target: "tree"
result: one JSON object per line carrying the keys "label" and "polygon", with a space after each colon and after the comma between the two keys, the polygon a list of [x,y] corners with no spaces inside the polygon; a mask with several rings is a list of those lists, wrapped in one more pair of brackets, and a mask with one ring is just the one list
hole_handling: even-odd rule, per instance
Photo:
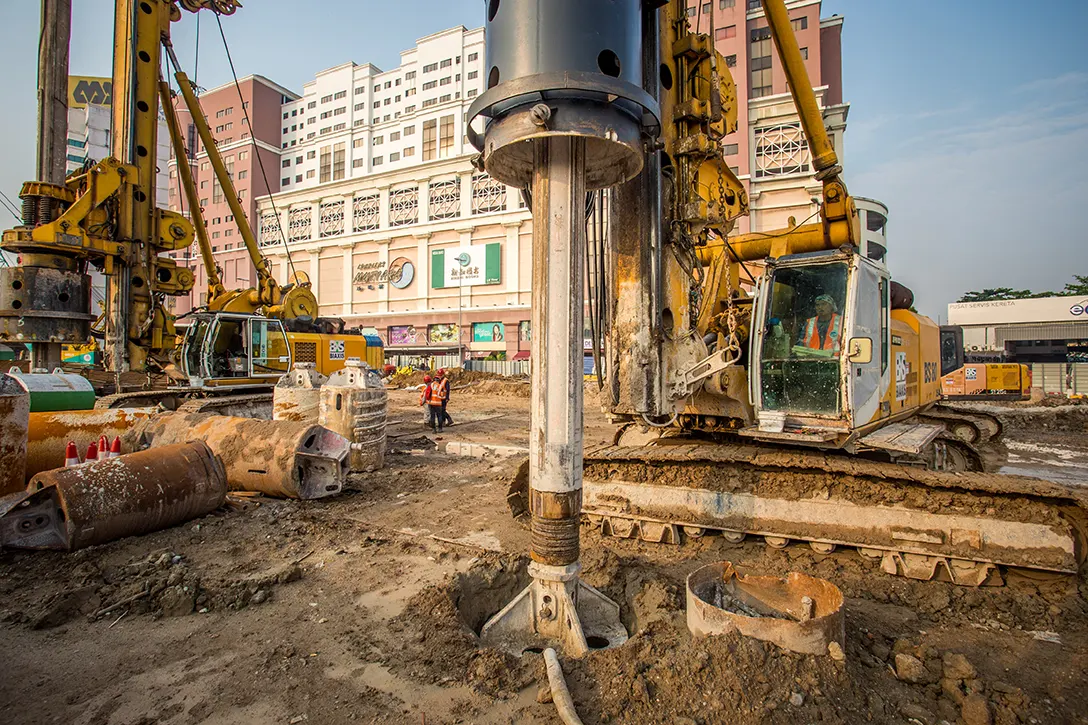
{"label": "tree", "polygon": [[970,291],[964,294],[958,301],[959,303],[1003,300],[1024,299],[1033,296],[1029,290],[1014,290],[1010,288],[987,288],[980,291]]}
{"label": "tree", "polygon": [[1088,275],[1073,275],[1075,281],[1066,284],[1064,290],[1058,294],[1062,296],[1071,296],[1088,295]]}

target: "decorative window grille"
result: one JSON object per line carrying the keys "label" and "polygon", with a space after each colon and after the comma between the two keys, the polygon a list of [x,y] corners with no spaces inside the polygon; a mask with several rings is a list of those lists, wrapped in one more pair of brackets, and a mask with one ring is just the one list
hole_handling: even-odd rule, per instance
{"label": "decorative window grille", "polygon": [[289,241],[293,242],[311,239],[312,207],[308,206],[306,207],[291,209],[289,213]]}
{"label": "decorative window grille", "polygon": [[472,185],[472,214],[480,214],[505,210],[507,194],[507,188],[505,184],[494,179],[487,174],[478,174],[473,176]]}
{"label": "decorative window grille", "polygon": [[343,200],[325,203],[321,203],[319,209],[319,237],[324,238],[338,236],[342,234],[344,230],[344,204]]}
{"label": "decorative window grille", "polygon": [[274,213],[261,214],[260,222],[259,246],[264,247],[272,246],[280,242],[280,225],[279,216]]}
{"label": "decorative window grille", "polygon": [[808,172],[810,168],[810,156],[806,141],[799,122],[755,129],[755,146],[756,178]]}
{"label": "decorative window grille", "polygon": [[417,223],[418,217],[419,191],[418,187],[409,187],[390,191],[390,226],[403,226]]}
{"label": "decorative window grille", "polygon": [[455,178],[447,181],[432,182],[429,186],[429,211],[431,219],[444,219],[455,218],[460,215],[460,178]]}
{"label": "decorative window grille", "polygon": [[356,197],[353,201],[353,230],[357,232],[378,229],[380,221],[380,194],[371,194],[373,195]]}

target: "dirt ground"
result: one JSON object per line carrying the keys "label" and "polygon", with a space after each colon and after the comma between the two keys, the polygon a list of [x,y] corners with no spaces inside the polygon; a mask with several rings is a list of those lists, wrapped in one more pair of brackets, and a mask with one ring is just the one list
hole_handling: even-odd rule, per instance
{"label": "dirt ground", "polygon": [[[528,533],[508,516],[504,498],[518,458],[447,456],[443,447],[454,440],[526,447],[529,399],[520,394],[523,383],[481,380],[477,389],[456,390],[449,410],[458,423],[437,439],[424,430],[415,390],[390,391],[390,452],[385,470],[355,477],[349,491],[337,498],[313,503],[256,498],[172,529],[74,553],[0,552],[0,709],[4,722],[121,725],[204,723],[559,723],[554,707],[537,694],[546,678],[538,654],[519,659],[479,646],[477,629],[524,585]],[[753,541],[734,546],[715,536],[677,547],[608,539],[582,528],[584,578],[618,602],[631,637],[625,646],[563,663],[574,700],[585,723],[968,723],[1088,723],[1088,696],[1081,677],[1088,664],[1088,582],[1084,577],[1041,581],[1014,579],[1007,586],[977,589],[891,577],[850,551],[821,555],[802,545],[775,551]],[[801,656],[737,636],[693,640],[684,623],[684,579],[696,567],[726,558],[748,573],[781,574],[794,570],[829,579],[846,595],[846,660]],[[1043,476],[1057,472],[1088,486],[1088,474],[1046,447],[1088,460],[1088,438],[1074,430],[1047,430],[1045,440],[1028,426],[1010,425],[1009,455],[1032,454],[1029,468]],[[611,428],[592,406],[587,406],[586,442],[609,440]]]}

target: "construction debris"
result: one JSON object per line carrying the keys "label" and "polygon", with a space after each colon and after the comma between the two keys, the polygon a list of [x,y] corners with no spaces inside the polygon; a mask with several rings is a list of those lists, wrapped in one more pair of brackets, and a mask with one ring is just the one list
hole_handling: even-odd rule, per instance
{"label": "construction debris", "polygon": [[0,375],[0,496],[21,491],[25,485],[24,473],[26,468],[29,407],[29,397],[21,385],[10,375]]}
{"label": "construction debris", "polygon": [[7,498],[0,516],[0,547],[11,548],[75,550],[125,537],[153,532],[211,512],[224,503],[227,487],[224,469],[209,447],[199,440],[36,474],[24,495]]}

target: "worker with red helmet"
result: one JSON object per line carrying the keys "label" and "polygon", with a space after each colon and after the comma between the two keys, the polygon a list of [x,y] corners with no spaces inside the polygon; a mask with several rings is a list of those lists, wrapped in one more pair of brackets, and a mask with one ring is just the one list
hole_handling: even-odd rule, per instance
{"label": "worker with red helmet", "polygon": [[442,402],[438,382],[432,379],[430,375],[424,375],[424,385],[421,392],[420,402],[420,406],[427,405],[427,425],[436,433],[441,433],[443,429]]}
{"label": "worker with red helmet", "polygon": [[453,425],[452,419],[446,411],[450,393],[450,382],[446,375],[445,369],[438,369],[436,372],[436,382],[439,386],[439,392],[442,399],[442,413],[444,425]]}

